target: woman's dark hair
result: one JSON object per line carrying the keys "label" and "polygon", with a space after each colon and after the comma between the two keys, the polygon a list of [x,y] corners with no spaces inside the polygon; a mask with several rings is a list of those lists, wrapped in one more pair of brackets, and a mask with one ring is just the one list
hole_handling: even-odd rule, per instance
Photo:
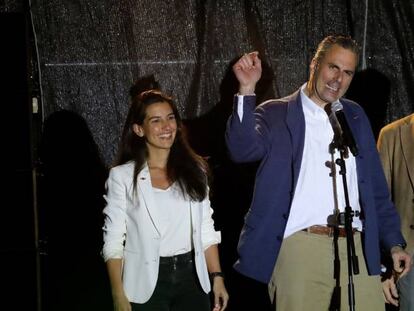
{"label": "woman's dark hair", "polygon": [[114,165],[120,165],[131,161],[135,161],[134,175],[133,179],[134,185],[134,190],[136,190],[137,176],[142,169],[148,156],[148,152],[145,137],[140,137],[133,132],[133,124],[143,125],[148,106],[157,103],[164,102],[168,103],[173,111],[177,125],[177,130],[175,140],[170,151],[167,164],[167,175],[170,180],[178,182],[180,188],[184,196],[189,196],[192,200],[201,201],[207,196],[208,172],[208,167],[204,159],[195,153],[189,145],[185,134],[185,130],[177,109],[171,97],[164,94],[157,90],[148,90],[132,97],[130,106],[124,126],[117,156]]}
{"label": "woman's dark hair", "polygon": [[153,74],[149,75],[148,75],[141,77],[135,81],[129,90],[129,95],[131,99],[132,99],[144,92],[150,90],[161,90],[158,82],[155,78]]}

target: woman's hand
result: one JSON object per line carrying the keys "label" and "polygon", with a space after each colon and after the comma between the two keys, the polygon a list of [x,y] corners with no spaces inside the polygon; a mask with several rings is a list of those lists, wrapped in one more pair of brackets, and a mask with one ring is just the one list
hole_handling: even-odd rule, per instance
{"label": "woman's hand", "polygon": [[122,294],[123,295],[113,295],[113,299],[114,311],[130,311],[132,310],[131,305],[129,301],[126,296]]}
{"label": "woman's hand", "polygon": [[229,297],[229,296],[225,287],[224,283],[224,279],[222,277],[216,276],[218,277],[214,277],[213,282],[214,305],[213,311],[224,311],[226,308],[228,303]]}

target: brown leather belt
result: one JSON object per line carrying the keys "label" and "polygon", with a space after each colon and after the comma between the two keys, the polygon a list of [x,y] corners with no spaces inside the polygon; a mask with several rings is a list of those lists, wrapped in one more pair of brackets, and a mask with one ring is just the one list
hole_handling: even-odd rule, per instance
{"label": "brown leather belt", "polygon": [[[328,237],[333,237],[334,233],[334,227],[323,226],[319,225],[315,225],[310,227],[309,227],[302,230],[303,231],[310,233],[316,234],[330,236]],[[345,228],[341,227],[342,228],[338,228],[339,232],[338,236],[341,237],[346,237],[346,232]],[[352,233],[354,233],[358,230],[354,228],[352,229]]]}

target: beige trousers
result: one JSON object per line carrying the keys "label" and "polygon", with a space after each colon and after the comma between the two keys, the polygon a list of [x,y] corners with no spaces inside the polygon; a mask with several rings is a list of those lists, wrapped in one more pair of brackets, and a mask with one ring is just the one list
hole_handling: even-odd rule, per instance
{"label": "beige trousers", "polygon": [[[299,231],[283,241],[282,245],[272,277],[268,287],[271,301],[276,300],[276,311],[310,311],[329,310],[330,301],[335,284],[333,276],[334,248],[332,237]],[[379,276],[368,276],[366,266],[362,252],[361,239],[361,233],[354,233],[355,251],[358,258],[360,274],[353,276],[355,299],[355,311],[377,311],[386,310]],[[339,237],[338,242],[341,270],[340,274],[341,294],[341,311],[349,310],[348,293],[348,277],[346,243],[346,238]]]}

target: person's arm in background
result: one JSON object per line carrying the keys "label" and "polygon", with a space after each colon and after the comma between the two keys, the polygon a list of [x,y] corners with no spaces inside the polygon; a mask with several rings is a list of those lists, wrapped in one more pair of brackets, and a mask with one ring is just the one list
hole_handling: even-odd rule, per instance
{"label": "person's arm in background", "polygon": [[[380,159],[382,164],[383,170],[389,191],[391,191],[392,177],[392,162],[391,155],[388,149],[388,146],[393,145],[394,134],[391,129],[386,130],[381,130],[377,143],[377,148],[379,152]],[[393,261],[393,267],[394,271],[398,274],[398,277],[402,277],[407,274],[411,267],[411,257],[408,253],[404,251],[403,244],[395,245],[391,248],[390,253],[391,257]]]}
{"label": "person's arm in background", "polygon": [[398,307],[399,303],[398,299],[399,297],[397,287],[394,279],[391,275],[391,277],[383,279],[381,282],[382,282],[382,288],[385,300],[386,303],[391,304]]}
{"label": "person's arm in background", "polygon": [[[392,161],[388,147],[392,142],[390,141],[392,133],[392,131],[381,129],[377,143],[377,147],[388,187],[389,191],[391,191]],[[406,252],[399,246],[394,246],[391,250],[391,256],[393,263],[393,270],[399,274],[404,275],[408,272],[411,265],[410,262],[410,258],[407,259]],[[398,291],[396,285],[397,276],[395,278],[395,273],[391,272],[392,273],[387,273],[387,277],[382,280],[383,291],[386,302],[398,306]],[[389,269],[392,267],[386,267]]]}
{"label": "person's arm in background", "polygon": [[390,143],[389,131],[388,134],[383,128],[380,132],[377,143],[377,147],[382,164],[384,172],[385,177],[387,182],[389,191],[391,191],[391,189],[390,184],[391,186],[392,167],[391,162],[392,164],[391,156],[388,149],[388,146]]}
{"label": "person's arm in background", "polygon": [[360,123],[362,127],[361,131],[365,133],[364,148],[367,152],[365,156],[370,161],[366,161],[371,177],[372,192],[374,196],[377,218],[380,242],[383,248],[388,252],[393,261],[393,269],[401,276],[407,274],[411,266],[411,257],[408,253],[404,251],[405,240],[401,232],[401,226],[400,217],[394,205],[390,199],[390,194],[382,165],[374,137],[371,130],[369,121],[364,111],[360,107]]}

